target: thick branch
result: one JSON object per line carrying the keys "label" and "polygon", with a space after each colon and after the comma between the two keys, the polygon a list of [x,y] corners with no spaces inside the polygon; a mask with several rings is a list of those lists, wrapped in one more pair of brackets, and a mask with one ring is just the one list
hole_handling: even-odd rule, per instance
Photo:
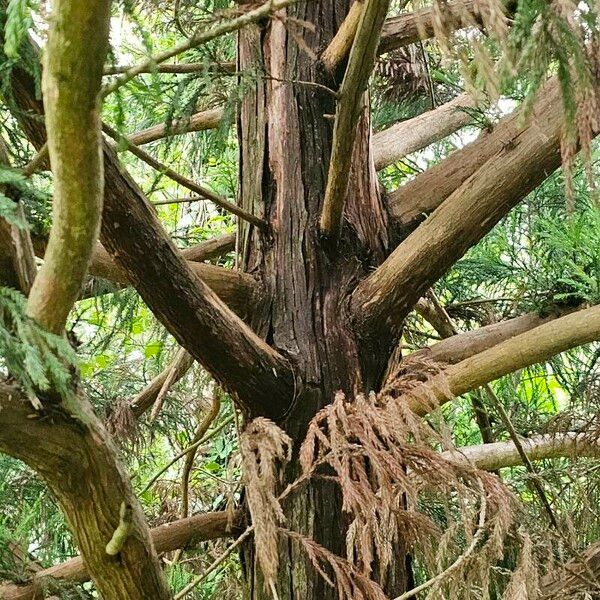
{"label": "thick branch", "polygon": [[[597,440],[592,440],[583,433],[569,432],[535,436],[531,438],[525,438],[521,440],[522,447],[529,459],[533,461],[564,457],[598,456],[600,452],[600,446]],[[496,471],[502,468],[511,467],[522,465],[523,461],[513,441],[502,441],[466,447],[444,452],[443,457],[460,460],[467,459],[480,469],[488,471]]]}
{"label": "thick branch", "polygon": [[[113,442],[95,415],[89,402],[81,396],[64,400],[61,404],[45,399],[43,410],[34,410],[25,395],[16,387],[0,383],[0,450],[25,462],[43,478],[51,489],[63,511],[98,590],[106,598],[154,598],[164,600],[170,598],[140,505],[131,488],[129,478],[115,458],[118,454]],[[132,507],[132,533],[126,541],[117,560],[106,555],[105,548],[119,522],[119,513],[122,502]]]}
{"label": "thick branch", "polygon": [[530,313],[511,319],[495,323],[453,336],[415,352],[413,356],[422,356],[434,361],[449,364],[454,364],[490,348],[513,337],[526,332],[545,323],[554,321],[565,313],[556,313],[543,317],[536,313]]}
{"label": "thick branch", "polygon": [[[537,139],[541,137],[549,137],[556,139],[555,129],[557,125],[537,118],[525,123],[522,110],[516,110],[510,115],[500,120],[491,132],[484,132],[477,140],[450,154],[447,158],[418,175],[412,180],[390,193],[387,198],[391,216],[403,229],[413,229],[420,220],[436,208],[484,165],[505,149],[510,148],[528,138]],[[558,86],[554,84],[547,88],[536,104],[535,111],[538,115],[555,95],[554,88]],[[560,111],[560,106],[554,105],[554,111]],[[554,149],[549,147],[548,152],[554,153]]]}
{"label": "thick branch", "polygon": [[[454,398],[510,373],[534,364],[543,362],[560,353],[577,346],[600,340],[600,305],[580,310],[543,324],[450,366],[435,380],[424,384],[430,387],[440,404],[446,403]],[[417,395],[409,400],[411,409],[418,414],[423,415],[429,412],[433,407]]]}
{"label": "thick branch", "polygon": [[54,174],[53,224],[44,263],[33,284],[28,300],[28,314],[50,331],[61,334],[69,313],[79,294],[100,225],[103,188],[99,102],[102,70],[108,47],[110,1],[104,0],[90,5],[80,0],[57,0],[54,4],[48,41],[44,54],[45,62],[42,81],[45,100],[49,155]]}
{"label": "thick branch", "polygon": [[[121,174],[111,173],[111,178],[120,186],[106,196],[102,227],[102,240],[105,247],[118,258],[130,281],[156,316],[183,347],[211,373],[227,391],[231,392],[246,412],[266,415],[276,419],[281,418],[294,398],[294,381],[288,362],[251,331],[192,271],[163,229],[154,212],[127,173],[121,170],[112,151],[106,148],[107,157],[106,164]],[[129,198],[127,205],[123,205],[123,198]]]}
{"label": "thick branch", "polygon": [[[151,530],[151,536],[157,553],[161,553],[194,546],[201,542],[232,536],[239,532],[240,513],[230,514],[224,511],[196,515],[159,526]],[[0,597],[4,600],[34,600],[36,594],[49,587],[54,583],[63,586],[68,582],[73,584],[82,583],[89,580],[89,574],[81,557],[77,557],[49,568],[38,571],[32,581],[22,584],[5,584],[0,586]]]}
{"label": "thick branch", "polygon": [[472,122],[472,116],[467,109],[475,108],[476,103],[472,95],[466,93],[433,110],[426,112],[411,119],[396,124],[378,133],[373,136],[373,148],[374,160],[376,169],[380,170],[412,153],[424,148],[444,138]]}
{"label": "thick branch", "polygon": [[164,123],[157,125],[135,132],[127,137],[128,142],[134,145],[143,145],[167,137],[186,133],[218,128],[223,118],[223,108],[216,108],[192,114],[188,119],[183,119],[179,121],[175,121],[169,125]]}
{"label": "thick branch", "polygon": [[334,126],[331,155],[326,189],[320,223],[320,229],[325,235],[337,238],[341,231],[343,212],[350,172],[357,124],[363,107],[363,94],[366,89],[373,67],[376,55],[376,50],[381,30],[390,0],[365,0],[343,81],[339,93]]}
{"label": "thick branch", "polygon": [[[245,412],[279,419],[287,412],[295,396],[295,382],[288,361],[252,332],[193,272],[162,227],[153,209],[129,174],[122,168],[114,151],[104,143],[105,193],[101,235],[102,243],[127,273],[127,277],[159,320],[183,347],[210,372],[226,391],[230,392]],[[22,70],[14,70],[11,81],[14,99],[21,110],[17,114],[29,139],[39,148],[46,141],[43,126],[36,118],[27,118],[23,110],[41,113],[41,108],[35,98],[35,85],[30,76]]]}
{"label": "thick branch", "polygon": [[558,82],[554,81],[543,89],[532,115],[535,124],[519,134],[494,155],[444,202],[419,228],[406,238],[376,271],[357,286],[352,298],[351,307],[360,334],[372,345],[379,346],[385,353],[389,343],[416,302],[466,251],[484,237],[502,217],[560,165],[560,140],[563,120]]}

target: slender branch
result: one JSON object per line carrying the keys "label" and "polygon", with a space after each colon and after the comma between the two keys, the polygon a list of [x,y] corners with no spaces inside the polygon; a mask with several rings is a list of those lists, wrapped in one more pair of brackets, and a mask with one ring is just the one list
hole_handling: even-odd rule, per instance
{"label": "slender branch", "polygon": [[69,313],[79,294],[100,225],[103,189],[99,103],[102,69],[108,47],[110,1],[104,0],[89,6],[74,0],[58,0],[54,7],[52,23],[46,48],[42,82],[46,105],[46,125],[48,133],[48,151],[54,174],[53,222],[44,263],[32,286],[28,303],[28,314],[50,331],[61,334]]}
{"label": "slender branch", "polygon": [[125,144],[127,150],[161,173],[183,186],[197,194],[211,201],[218,206],[255,225],[262,229],[268,228],[268,224],[258,217],[249,213],[242,208],[209,189],[196,183],[157,160],[148,153],[122,137],[112,128],[106,124],[103,124],[103,129],[111,138],[120,143]]}
{"label": "slender branch", "polygon": [[327,47],[322,53],[320,58],[323,66],[331,73],[348,53],[353,43],[363,9],[363,4],[362,0],[355,0],[351,6],[344,20],[333,38]]}
{"label": "slender branch", "polygon": [[[524,333],[520,334],[446,368],[442,374],[424,385],[430,386],[439,404],[444,404],[454,398],[484,385],[514,371],[534,364],[543,362],[560,353],[577,346],[600,340],[600,305],[577,311],[541,325]],[[411,409],[419,415],[425,415],[433,408],[429,403],[419,398],[418,394],[408,402]]]}
{"label": "slender branch", "polygon": [[180,349],[176,354],[174,358],[168,366],[137,394],[131,402],[131,408],[135,416],[139,418],[144,412],[154,405],[168,378],[172,377],[171,385],[173,385],[187,373],[193,364],[194,360],[192,356],[184,349]]}
{"label": "slender branch", "polygon": [[296,0],[269,0],[258,8],[250,10],[231,20],[218,23],[207,29],[195,34],[187,40],[158,55],[147,60],[133,67],[104,87],[103,96],[110,94],[137,76],[180,54],[224,35],[234,32],[251,23],[258,21],[295,1]]}
{"label": "slender branch", "polygon": [[163,123],[138,131],[130,135],[126,138],[129,143],[139,146],[164,138],[186,133],[218,128],[222,121],[224,112],[223,108],[216,108],[196,113],[192,115],[187,119],[176,120],[169,124]]}
{"label": "slender branch", "polygon": [[[600,453],[600,443],[583,433],[573,432],[539,435],[521,440],[521,445],[528,460],[535,461],[565,457],[597,457]],[[496,471],[503,468],[523,466],[523,458],[513,441],[503,441],[460,448],[442,453],[445,458],[460,460],[468,460],[478,468],[487,471]]]}
{"label": "slender branch", "polygon": [[343,81],[339,93],[333,132],[332,149],[327,183],[320,222],[320,229],[323,234],[337,239],[341,232],[343,213],[349,178],[357,125],[363,106],[363,94],[366,89],[375,61],[377,45],[390,0],[365,0],[358,25],[357,33],[354,39]]}
{"label": "slender branch", "polygon": [[[199,424],[192,440],[192,446],[204,438],[209,428],[218,415],[221,407],[220,389],[215,385],[213,392],[213,396],[211,406],[207,413]],[[188,516],[189,506],[189,483],[190,477],[198,447],[197,446],[187,454],[185,460],[181,478],[182,502],[181,513],[181,517],[184,518]]]}
{"label": "slender branch", "polygon": [[[221,538],[234,536],[239,533],[242,516],[240,512],[229,513],[227,510],[221,512],[203,513],[161,525],[151,530],[151,536],[155,548],[158,553],[170,552],[177,549],[195,546],[199,543]],[[89,574],[81,557],[76,557],[47,569],[38,570],[30,582],[19,584],[0,584],[0,597],[4,600],[33,600],[40,593],[53,585],[64,587],[66,583],[77,584],[89,580]]]}
{"label": "slender branch", "polygon": [[[190,63],[160,64],[153,63],[145,70],[138,73],[160,73],[183,74],[210,72],[217,72],[234,73],[236,70],[236,62],[224,62],[207,64],[203,62]],[[110,65],[104,67],[103,75],[117,75],[127,73],[140,66],[132,65]]]}
{"label": "slender branch", "polygon": [[475,108],[476,102],[471,94],[464,93],[441,106],[410,119],[399,123],[379,132],[373,136],[373,148],[375,167],[378,171],[402,159],[407,155],[422,149],[446,137],[472,122],[472,113],[465,109]]}

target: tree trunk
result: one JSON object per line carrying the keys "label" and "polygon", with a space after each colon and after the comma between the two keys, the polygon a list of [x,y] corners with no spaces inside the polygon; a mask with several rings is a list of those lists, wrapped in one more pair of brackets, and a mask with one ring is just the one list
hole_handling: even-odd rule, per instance
{"label": "tree trunk", "polygon": [[[340,70],[333,77],[300,46],[281,20],[274,20],[268,25],[252,25],[239,34],[239,72],[265,72],[268,77],[255,80],[247,89],[241,107],[239,127],[241,145],[240,170],[240,195],[243,207],[269,222],[272,230],[267,234],[242,222],[239,237],[243,269],[261,279],[272,301],[256,318],[255,327],[279,353],[289,358],[296,373],[296,399],[282,424],[298,445],[304,435],[308,422],[340,389],[352,394],[376,388],[385,367],[386,357],[376,361],[360,358],[346,310],[348,297],[356,282],[385,258],[387,251],[387,217],[380,198],[370,148],[370,119],[367,99],[359,122],[341,237],[338,247],[319,236],[319,219],[326,187],[335,109],[334,95],[310,82],[337,89],[344,74]],[[345,521],[340,495],[331,482],[316,481],[285,500],[286,527],[313,539],[340,556],[345,556]],[[282,541],[277,589],[280,600],[334,599],[338,595],[316,572],[296,541]],[[315,52],[325,48],[342,22],[351,2],[333,3],[321,0],[289,7],[287,17],[320,24],[316,31],[303,31],[304,42]],[[243,555],[249,599],[258,600],[272,598],[264,588],[251,546],[246,548]],[[395,596],[406,588],[404,551],[398,549],[398,566],[392,573],[387,592]],[[294,461],[286,475],[289,482],[299,473]]]}

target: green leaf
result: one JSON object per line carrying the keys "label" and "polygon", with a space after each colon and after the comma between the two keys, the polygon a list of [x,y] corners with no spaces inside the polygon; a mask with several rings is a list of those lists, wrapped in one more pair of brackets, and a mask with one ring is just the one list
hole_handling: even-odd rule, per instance
{"label": "green leaf", "polygon": [[18,204],[9,198],[3,195],[0,195],[0,217],[4,218],[8,223],[22,229],[29,229],[29,225],[19,209]]}
{"label": "green leaf", "polygon": [[25,39],[28,30],[32,24],[32,19],[31,10],[28,0],[9,0],[6,12],[7,15],[5,27],[5,36],[4,51],[8,58],[18,58],[21,45]]}

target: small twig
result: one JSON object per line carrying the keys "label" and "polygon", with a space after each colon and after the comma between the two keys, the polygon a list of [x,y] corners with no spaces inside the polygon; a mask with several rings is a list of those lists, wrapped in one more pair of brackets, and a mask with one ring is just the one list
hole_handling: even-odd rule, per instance
{"label": "small twig", "polygon": [[122,549],[131,532],[133,525],[133,513],[132,506],[122,501],[120,509],[120,517],[119,524],[113,534],[105,549],[106,553],[111,556],[116,556]]}
{"label": "small twig", "polygon": [[235,549],[239,547],[244,540],[254,531],[254,526],[249,526],[237,539],[234,543],[227,548],[205,571],[193,580],[174,596],[174,600],[180,600],[183,598],[198,585],[208,577],[208,575],[224,562],[232,553]]}
{"label": "small twig", "polygon": [[150,417],[150,422],[152,422],[156,419],[162,408],[168,392],[173,385],[179,378],[179,364],[189,356],[187,350],[184,348],[180,348],[175,358],[171,364],[166,378],[161,387],[152,406]]}
{"label": "small twig", "polygon": [[154,206],[168,205],[177,204],[192,203],[202,201],[206,201],[207,198],[199,196],[193,196],[195,197],[181,198],[170,200],[164,200],[152,202],[153,207]]}
{"label": "small twig", "polygon": [[218,23],[207,29],[197,33],[187,40],[173,47],[169,50],[152,57],[133,67],[104,87],[101,97],[105,97],[137,76],[181,53],[199,46],[225,34],[235,32],[246,25],[259,20],[267,15],[293,3],[296,0],[283,0],[279,1],[269,0],[258,8],[247,12],[229,21]]}
{"label": "small twig", "polygon": [[103,122],[103,129],[105,133],[119,144],[123,144],[126,149],[130,152],[161,173],[167,176],[174,181],[196,193],[238,217],[251,223],[264,230],[268,228],[268,224],[263,220],[224,198],[218,194],[205,187],[198,184],[170,168],[154,158],[145,151],[130,142],[111,127]]}
{"label": "small twig", "polygon": [[303,85],[320,89],[326,92],[332,96],[337,99],[339,97],[339,93],[325,85],[321,84],[317,82],[305,81],[306,80],[286,79],[280,78],[269,75],[264,75],[263,79],[284,83],[290,84]]}
{"label": "small twig", "polygon": [[484,389],[492,401],[495,408],[508,432],[510,437],[516,448],[523,463],[527,470],[531,475],[530,483],[533,488],[548,515],[549,521],[555,529],[559,530],[559,525],[548,500],[538,473],[525,451],[522,445],[518,434],[509,416],[501,402],[489,384],[485,384]]}
{"label": "small twig", "polygon": [[49,167],[49,163],[48,158],[49,155],[48,150],[48,144],[46,141],[44,144],[34,157],[25,165],[20,169],[20,173],[27,178],[31,176],[41,170],[45,167]]}
{"label": "small twig", "polygon": [[186,448],[172,459],[168,464],[157,472],[151,479],[140,493],[140,495],[144,494],[158,479],[165,472],[174,464],[189,453],[209,440],[222,430],[226,426],[231,423],[234,419],[233,415],[226,419],[211,432],[207,434],[204,438]]}
{"label": "small twig", "polygon": [[[215,385],[210,409],[205,416],[199,425],[191,443],[194,444],[203,439],[209,427],[218,416],[221,406],[220,389]],[[188,516],[189,506],[189,481],[191,472],[198,447],[196,447],[187,454],[182,475],[182,480],[181,484],[182,492],[182,504],[181,517],[184,518]]]}

